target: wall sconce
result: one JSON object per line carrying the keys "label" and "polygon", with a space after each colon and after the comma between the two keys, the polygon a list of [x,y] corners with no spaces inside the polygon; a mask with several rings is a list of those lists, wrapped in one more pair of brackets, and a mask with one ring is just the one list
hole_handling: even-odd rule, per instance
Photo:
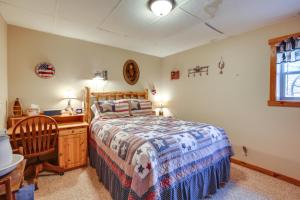
{"label": "wall sconce", "polygon": [[102,70],[104,71],[99,72],[101,71],[97,71],[94,75],[93,81],[94,80],[107,80],[108,79],[107,70]]}

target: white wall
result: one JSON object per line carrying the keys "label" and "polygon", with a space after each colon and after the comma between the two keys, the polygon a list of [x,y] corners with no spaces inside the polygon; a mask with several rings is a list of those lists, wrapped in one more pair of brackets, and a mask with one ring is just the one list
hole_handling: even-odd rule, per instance
{"label": "white wall", "polygon": [[7,110],[6,112],[7,104],[7,25],[1,15],[0,16],[0,130],[6,127],[6,116]]}
{"label": "white wall", "polygon": [[[8,25],[8,77],[9,97],[10,107],[16,97],[19,97],[24,108],[28,108],[31,103],[39,104],[42,109],[63,109],[66,105],[66,100],[62,100],[64,93],[69,89],[74,90],[81,99],[81,92],[84,86],[94,86],[91,80],[96,71],[105,69],[108,70],[108,80],[104,87],[104,91],[116,91],[120,90],[133,91],[141,91],[145,88],[149,88],[149,84],[153,83],[158,87],[159,81],[159,77],[156,75],[160,73],[160,58],[146,55],[125,50],[73,39]],[[134,59],[138,64],[140,68],[140,78],[137,84],[133,86],[128,85],[123,78],[123,66],[127,59]],[[36,64],[44,61],[51,62],[56,68],[56,74],[54,78],[50,79],[42,79],[36,76],[34,70]]]}
{"label": "white wall", "polygon": [[[294,18],[288,22],[274,25],[258,30],[220,41],[203,46],[167,57],[162,60],[163,73],[162,78],[163,93],[170,98],[169,107],[176,117],[188,120],[207,122],[225,128],[235,148],[235,157],[242,160],[273,170],[280,173],[300,179],[300,158],[299,154],[300,150],[300,108],[274,107],[267,106],[267,102],[269,94],[269,64],[270,52],[268,44],[268,39],[300,31],[300,18]],[[201,77],[187,78],[187,69],[197,65],[209,65],[209,76],[203,75]],[[174,81],[170,81],[170,71],[174,68],[178,68],[182,71],[180,80]],[[224,74],[220,76],[217,64],[222,55],[226,64]],[[247,158],[242,153],[242,147],[244,145],[250,150]]]}

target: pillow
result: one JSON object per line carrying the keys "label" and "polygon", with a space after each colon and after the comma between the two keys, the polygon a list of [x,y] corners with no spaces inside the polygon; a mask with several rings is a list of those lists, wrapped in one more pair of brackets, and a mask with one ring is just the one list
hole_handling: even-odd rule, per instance
{"label": "pillow", "polygon": [[100,116],[99,115],[99,113],[95,102],[91,107],[91,109],[93,113],[93,118]]}
{"label": "pillow", "polygon": [[131,115],[133,116],[137,116],[152,115],[152,102],[148,100],[142,99],[131,99],[130,102],[130,107]]}
{"label": "pillow", "polygon": [[95,104],[97,108],[98,113],[101,118],[111,119],[112,118],[117,118],[128,117],[130,116],[129,109],[129,104],[128,100],[108,100],[106,101],[99,101],[95,102]]}

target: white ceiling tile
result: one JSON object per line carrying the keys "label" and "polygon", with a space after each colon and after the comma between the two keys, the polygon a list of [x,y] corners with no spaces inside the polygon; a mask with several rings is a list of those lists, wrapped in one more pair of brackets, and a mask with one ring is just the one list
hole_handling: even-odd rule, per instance
{"label": "white ceiling tile", "polygon": [[55,11],[56,5],[57,0],[0,0],[0,3],[5,3],[10,5],[15,6],[21,9],[25,9],[28,11],[30,11],[36,13],[50,15],[54,15]]}
{"label": "white ceiling tile", "polygon": [[[290,18],[300,11],[300,5],[299,0],[189,0],[176,0],[176,6],[169,15],[162,17],[155,16],[150,10],[148,6],[148,0],[0,0],[0,12],[9,25],[10,24],[84,40],[154,55],[162,57],[204,44],[216,39],[221,39],[225,37],[255,29],[286,18]],[[206,26],[204,21],[224,32],[224,35],[219,34]]]}
{"label": "white ceiling tile", "polygon": [[109,15],[109,14],[117,4],[118,4],[119,0],[59,0],[58,11],[58,18],[62,18],[65,19],[69,21],[81,23],[87,25],[94,26],[96,27],[105,17]]}
{"label": "white ceiling tile", "polygon": [[171,13],[165,17],[164,17],[155,23],[151,25],[150,29],[153,35],[160,39],[162,38],[166,38],[171,37],[191,27],[196,26],[200,23],[200,21],[192,16],[189,15],[179,9],[176,9]]}
{"label": "white ceiling tile", "polygon": [[52,32],[53,30],[54,21],[54,17],[52,16],[36,13],[26,10],[28,9],[23,9],[19,7],[12,6],[8,4],[2,3],[0,3],[0,11],[2,15],[8,24],[12,24],[18,26],[34,29],[47,32]]}
{"label": "white ceiling tile", "polygon": [[299,0],[272,0],[272,4],[269,0],[249,0],[245,1],[237,0],[205,0],[201,1],[197,0],[191,0],[191,1],[180,7],[205,21],[224,32],[225,34],[230,35],[248,31],[254,29],[256,29],[260,27],[284,18],[289,17],[296,14],[300,9],[300,4]]}
{"label": "white ceiling tile", "polygon": [[147,7],[147,1],[135,0],[123,0],[120,4],[118,8],[113,12],[109,19],[106,20],[100,28],[107,30],[125,35],[132,37],[143,38],[150,36],[149,30],[151,30],[151,23],[152,23],[159,18],[153,14]]}

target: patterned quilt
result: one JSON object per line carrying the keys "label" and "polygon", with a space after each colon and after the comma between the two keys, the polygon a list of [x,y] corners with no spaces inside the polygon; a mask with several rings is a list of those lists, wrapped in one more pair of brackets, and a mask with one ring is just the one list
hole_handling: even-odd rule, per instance
{"label": "patterned quilt", "polygon": [[142,117],[135,117],[112,119],[94,119],[91,126],[91,137],[96,143],[98,148],[105,153],[106,157],[112,160],[112,168],[118,176],[123,187],[128,187],[130,191],[129,199],[138,199],[151,196],[151,199],[156,199],[163,190],[167,187],[182,180],[192,174],[198,173],[222,159],[232,155],[231,147],[228,138],[223,129],[208,124],[184,121],[172,118],[152,116],[144,116]]}

